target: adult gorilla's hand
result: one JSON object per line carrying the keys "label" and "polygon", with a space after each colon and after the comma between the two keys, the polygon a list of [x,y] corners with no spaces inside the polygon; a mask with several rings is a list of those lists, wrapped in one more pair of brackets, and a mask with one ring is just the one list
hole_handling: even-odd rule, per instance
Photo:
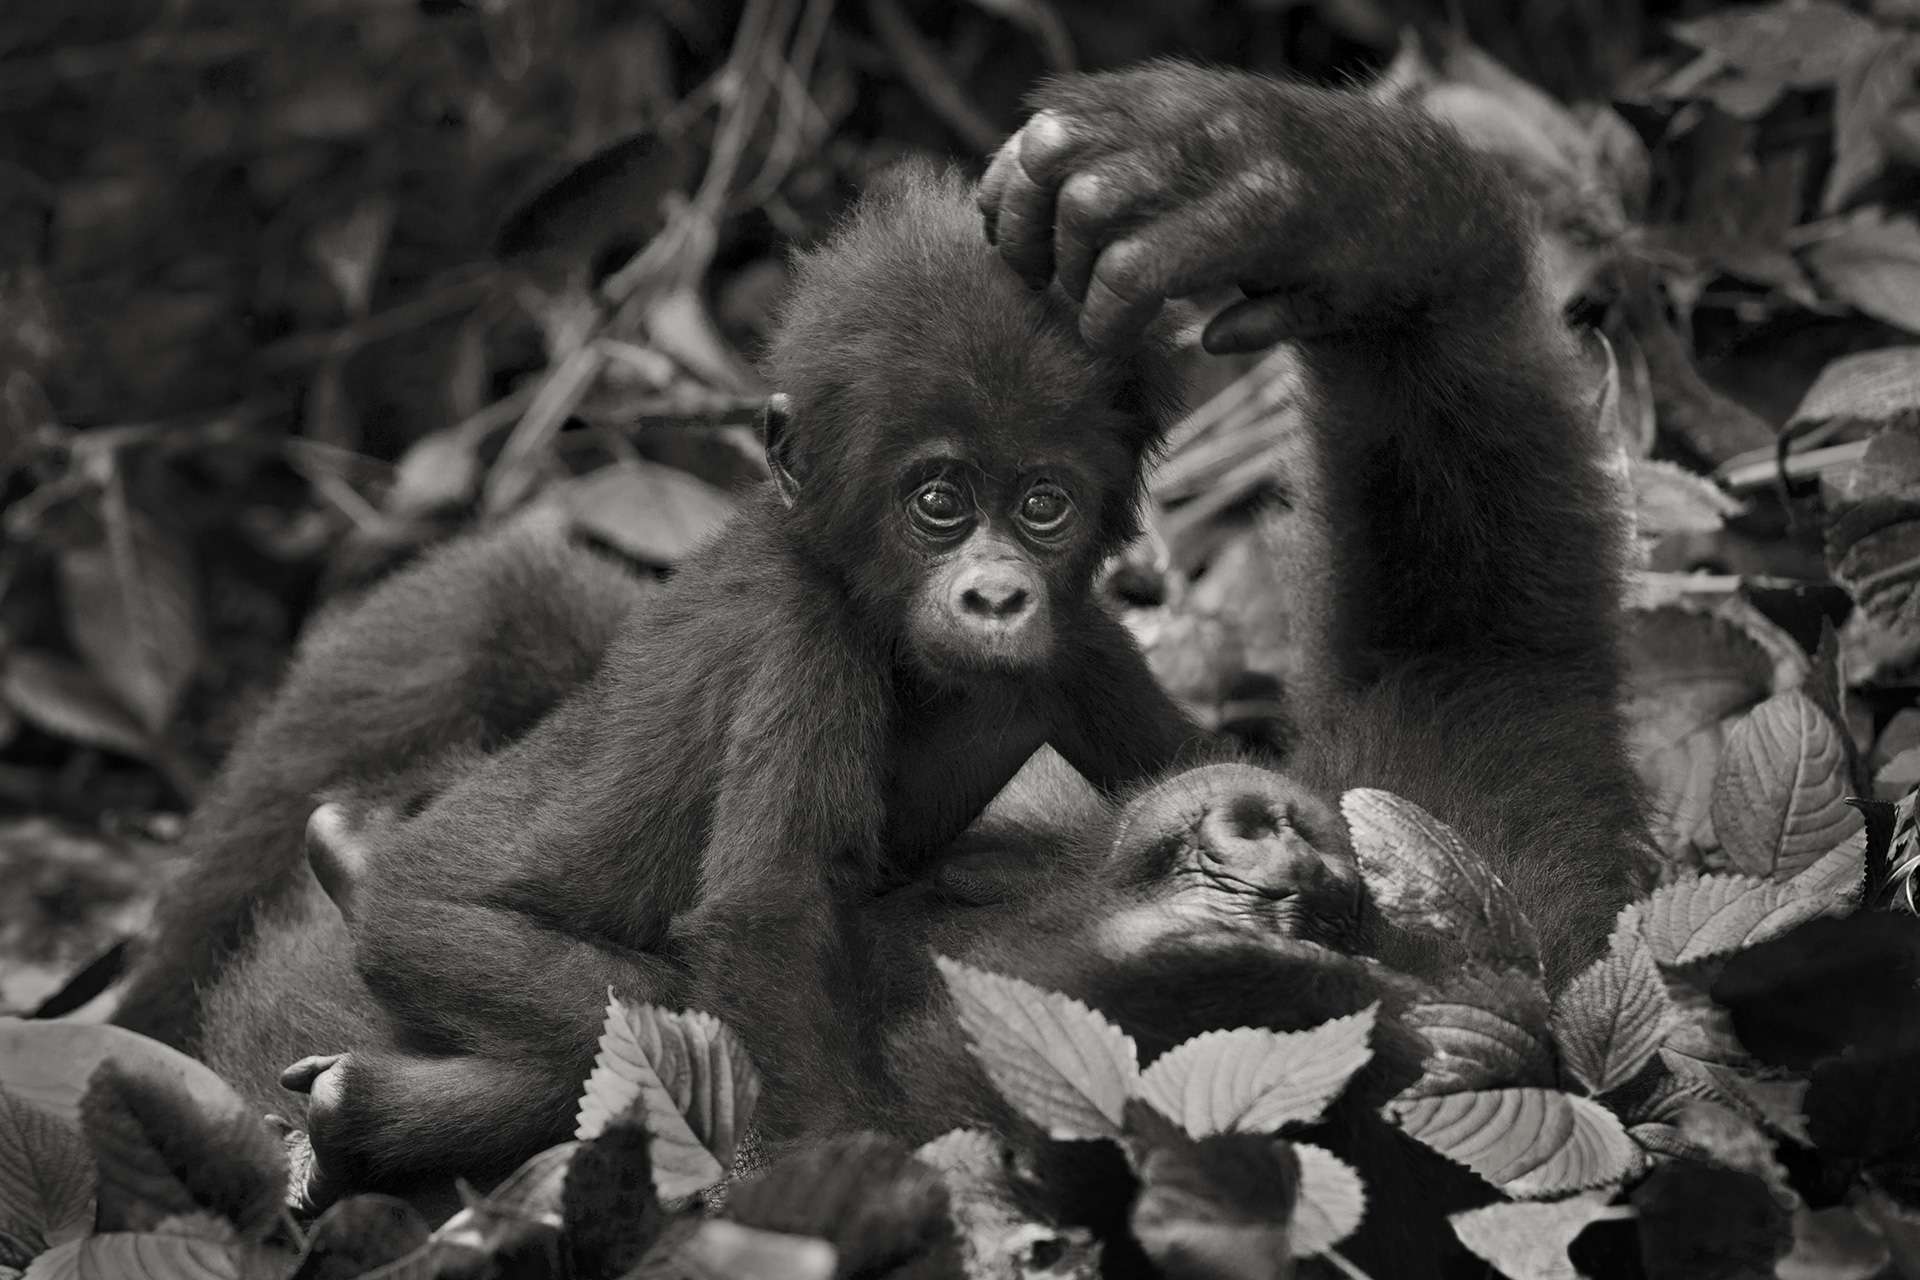
{"label": "adult gorilla's hand", "polygon": [[1082,307],[1081,333],[1095,347],[1120,347],[1140,335],[1167,300],[1236,286],[1249,296],[1213,317],[1203,339],[1208,351],[1229,352],[1415,320],[1449,299],[1487,299],[1506,277],[1516,289],[1525,279],[1524,222],[1502,183],[1450,130],[1409,109],[1247,74],[1158,62],[1139,69],[1060,78],[1034,96],[1037,113],[998,151],[978,190],[988,236],[1018,273],[1037,289],[1053,280]]}

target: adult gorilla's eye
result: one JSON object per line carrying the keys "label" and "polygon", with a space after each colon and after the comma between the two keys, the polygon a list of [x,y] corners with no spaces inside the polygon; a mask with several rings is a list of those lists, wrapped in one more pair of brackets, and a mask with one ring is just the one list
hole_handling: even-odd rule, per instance
{"label": "adult gorilla's eye", "polygon": [[1042,535],[1056,534],[1064,528],[1073,514],[1072,502],[1064,490],[1055,485],[1041,482],[1029,490],[1023,501],[1020,513],[1021,520],[1031,532]]}
{"label": "adult gorilla's eye", "polygon": [[909,509],[916,524],[933,533],[949,534],[968,519],[969,509],[965,497],[957,487],[944,481],[934,481],[924,486],[914,494]]}

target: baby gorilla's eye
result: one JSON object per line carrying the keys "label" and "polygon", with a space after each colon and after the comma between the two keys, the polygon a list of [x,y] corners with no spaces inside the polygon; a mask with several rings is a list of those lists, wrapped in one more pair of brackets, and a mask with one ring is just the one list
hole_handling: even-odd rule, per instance
{"label": "baby gorilla's eye", "polygon": [[1029,531],[1045,536],[1059,533],[1069,521],[1073,513],[1072,502],[1064,490],[1050,483],[1039,483],[1027,492],[1021,507],[1020,518]]}
{"label": "baby gorilla's eye", "polygon": [[934,481],[924,486],[913,495],[909,508],[913,521],[924,529],[937,534],[949,534],[966,521],[970,513],[966,498],[956,486],[943,481]]}

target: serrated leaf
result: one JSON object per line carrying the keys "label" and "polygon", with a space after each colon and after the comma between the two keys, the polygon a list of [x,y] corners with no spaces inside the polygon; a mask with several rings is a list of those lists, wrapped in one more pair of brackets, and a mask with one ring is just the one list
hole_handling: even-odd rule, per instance
{"label": "serrated leaf", "polygon": [[1311,1144],[1293,1143],[1293,1151],[1300,1164],[1299,1186],[1291,1224],[1290,1244],[1294,1257],[1315,1257],[1339,1244],[1357,1229],[1364,1216],[1367,1200],[1364,1184],[1358,1172],[1330,1152]]}
{"label": "serrated leaf", "polygon": [[34,1254],[85,1235],[93,1228],[95,1174],[92,1152],[77,1128],[32,1105],[0,1085],[0,1234],[19,1242]]}
{"label": "serrated leaf", "polygon": [[1455,974],[1423,996],[1400,1016],[1402,1025],[1419,1033],[1431,1047],[1420,1079],[1403,1094],[1414,1097],[1482,1089],[1554,1083],[1553,1057],[1548,1036],[1548,1003],[1544,988],[1535,976],[1515,970],[1470,970]]}
{"label": "serrated leaf", "polygon": [[254,1247],[219,1243],[181,1235],[123,1232],[94,1235],[62,1245],[32,1260],[22,1280],[252,1280],[277,1273],[267,1268],[279,1256]]}
{"label": "serrated leaf", "polygon": [[1636,1161],[1636,1149],[1616,1115],[1598,1103],[1553,1089],[1521,1088],[1479,1091],[1412,1100],[1397,1100],[1388,1107],[1389,1116],[1409,1135],[1471,1169],[1516,1199],[1547,1197],[1620,1181]]}
{"label": "serrated leaf", "polygon": [[1739,870],[1758,876],[1775,877],[1793,875],[1862,828],[1862,818],[1845,801],[1849,789],[1845,748],[1839,730],[1808,695],[1793,689],[1769,698],[1732,729],[1715,784],[1711,814],[1721,845]]}
{"label": "serrated leaf", "polygon": [[1126,1099],[1134,1093],[1140,1077],[1133,1040],[1080,1001],[1020,980],[978,969],[939,955],[935,962],[954,1000],[957,1019],[968,1037],[970,1048],[995,1086],[1022,1114],[1058,1140],[1117,1138]]}
{"label": "serrated leaf", "polygon": [[1635,931],[1649,945],[1655,961],[1662,965],[1684,964],[1732,951],[1780,934],[1808,920],[1825,915],[1844,915],[1853,909],[1864,868],[1864,836],[1858,835],[1833,849],[1790,881],[1765,880],[1743,875],[1711,875],[1681,878],[1625,910],[1622,927]]}
{"label": "serrated leaf", "polygon": [[1554,1002],[1552,1028],[1564,1064],[1594,1095],[1609,1092],[1635,1077],[1659,1048],[1673,1014],[1666,988],[1647,946],[1629,947],[1625,954],[1609,952],[1573,980]]}
{"label": "serrated leaf", "polygon": [[1340,801],[1364,879],[1380,912],[1396,927],[1448,936],[1477,958],[1540,971],[1538,939],[1511,892],[1483,859],[1470,853],[1453,830],[1413,803],[1383,790],[1360,788],[1347,791]]}
{"label": "serrated leaf", "polygon": [[1134,1093],[1197,1138],[1227,1132],[1270,1134],[1289,1124],[1314,1122],[1372,1055],[1370,1041],[1378,1004],[1297,1033],[1247,1028],[1206,1032],[1167,1051],[1141,1074]]}
{"label": "serrated leaf", "polygon": [[1499,1203],[1449,1216],[1449,1221],[1462,1244],[1510,1280],[1580,1280],[1580,1276],[1566,1250],[1589,1224],[1617,1214],[1609,1206],[1610,1192],[1591,1192],[1552,1203]]}
{"label": "serrated leaf", "polygon": [[110,1057],[124,1066],[137,1065],[145,1073],[162,1075],[180,1087],[208,1114],[244,1109],[240,1098],[227,1083],[205,1065],[161,1043],[120,1027],[0,1017],[0,1085],[16,1096],[66,1122],[79,1126],[81,1102],[96,1066]]}
{"label": "serrated leaf", "polygon": [[583,1093],[575,1135],[583,1140],[598,1136],[612,1119],[640,1106],[652,1138],[653,1177],[661,1197],[687,1196],[721,1180],[749,1123],[759,1092],[759,1079],[742,1044],[716,1017],[695,1011],[672,1013],[651,1005],[629,1004],[611,993],[599,1053]]}

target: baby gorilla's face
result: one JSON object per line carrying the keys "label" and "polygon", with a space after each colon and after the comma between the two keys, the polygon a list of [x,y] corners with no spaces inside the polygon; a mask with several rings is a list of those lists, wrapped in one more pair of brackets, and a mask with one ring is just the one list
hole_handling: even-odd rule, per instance
{"label": "baby gorilla's face", "polygon": [[1250,936],[1353,954],[1365,951],[1362,883],[1341,820],[1331,806],[1286,776],[1243,764],[1216,764],[1180,773],[1138,796],[1119,815],[1110,851],[1110,873],[1118,883],[1144,890],[1139,904],[1115,914],[1102,928],[1100,946],[1114,955],[1136,954],[1163,938],[1244,940]]}

